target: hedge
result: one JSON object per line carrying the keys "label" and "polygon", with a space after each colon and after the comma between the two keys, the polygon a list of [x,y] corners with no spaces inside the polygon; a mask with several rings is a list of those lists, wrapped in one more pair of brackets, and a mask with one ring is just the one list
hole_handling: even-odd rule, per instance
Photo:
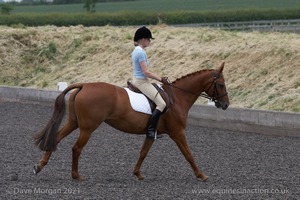
{"label": "hedge", "polygon": [[23,13],[7,15],[0,15],[0,25],[8,25],[21,24],[27,26],[41,26],[45,25],[66,26],[76,25],[93,26],[116,25],[114,26],[133,25],[140,25],[165,23],[166,24],[186,24],[220,22],[246,21],[259,20],[298,19],[300,19],[300,8],[294,8],[296,9],[276,10],[259,10],[249,9],[245,10],[217,11],[178,11],[161,13],[159,12],[141,12],[129,11],[109,13],[49,13],[45,14],[31,13]]}

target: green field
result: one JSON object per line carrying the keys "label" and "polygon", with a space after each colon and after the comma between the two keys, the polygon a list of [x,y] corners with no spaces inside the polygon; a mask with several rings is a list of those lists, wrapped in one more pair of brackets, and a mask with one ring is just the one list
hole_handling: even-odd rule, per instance
{"label": "green field", "polygon": [[0,15],[0,25],[42,26],[46,25],[65,26],[75,25],[92,26],[100,26],[107,25],[120,26],[150,24],[185,24],[202,23],[225,22],[242,21],[265,20],[296,19],[300,18],[300,0],[220,0],[139,0],[135,1],[108,3],[96,3],[96,13],[91,14],[86,12],[82,4],[46,5],[16,6],[10,15]]}
{"label": "green field", "polygon": [[[200,11],[211,10],[209,11],[218,10],[226,10],[249,9],[286,9],[291,8],[300,7],[300,0],[141,0],[137,1],[122,2],[106,3],[96,3],[96,12],[107,12],[130,11],[151,11],[164,12],[182,10]],[[34,13],[51,13],[55,12],[57,13],[61,12],[66,13],[74,13],[85,12],[85,9],[83,8],[83,4],[67,4],[63,5],[46,5],[24,6],[15,6],[13,13],[23,13],[27,12]]]}

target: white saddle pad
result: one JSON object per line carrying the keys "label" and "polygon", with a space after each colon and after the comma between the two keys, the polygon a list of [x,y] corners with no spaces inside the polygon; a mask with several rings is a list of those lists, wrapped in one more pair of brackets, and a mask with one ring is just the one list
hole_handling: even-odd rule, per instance
{"label": "white saddle pad", "polygon": [[127,88],[124,88],[127,92],[130,100],[131,106],[135,111],[140,112],[151,115],[152,113],[150,105],[147,99],[144,95],[140,93],[136,93],[132,91]]}

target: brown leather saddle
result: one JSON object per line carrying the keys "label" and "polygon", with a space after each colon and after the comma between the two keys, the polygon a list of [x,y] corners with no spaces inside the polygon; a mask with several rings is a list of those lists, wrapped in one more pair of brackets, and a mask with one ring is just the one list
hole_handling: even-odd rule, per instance
{"label": "brown leather saddle", "polygon": [[[165,91],[160,87],[157,84],[153,83],[151,84],[156,88],[158,92],[162,97],[166,104],[166,106],[163,112],[161,113],[166,113],[170,106],[174,104],[173,98],[173,94],[171,90],[167,90],[170,92]],[[132,91],[137,93],[141,93],[142,95],[142,92],[128,80],[127,83],[127,87]],[[147,99],[149,102],[152,112],[153,112],[156,107],[156,104],[150,99],[145,95]]]}

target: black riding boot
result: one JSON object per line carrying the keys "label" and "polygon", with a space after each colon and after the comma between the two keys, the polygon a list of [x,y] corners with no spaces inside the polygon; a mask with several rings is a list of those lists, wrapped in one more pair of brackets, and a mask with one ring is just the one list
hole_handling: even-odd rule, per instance
{"label": "black riding boot", "polygon": [[156,109],[155,109],[152,114],[148,123],[148,125],[146,133],[146,138],[153,138],[151,139],[155,138],[155,134],[157,126],[161,113],[161,111],[160,111]]}

